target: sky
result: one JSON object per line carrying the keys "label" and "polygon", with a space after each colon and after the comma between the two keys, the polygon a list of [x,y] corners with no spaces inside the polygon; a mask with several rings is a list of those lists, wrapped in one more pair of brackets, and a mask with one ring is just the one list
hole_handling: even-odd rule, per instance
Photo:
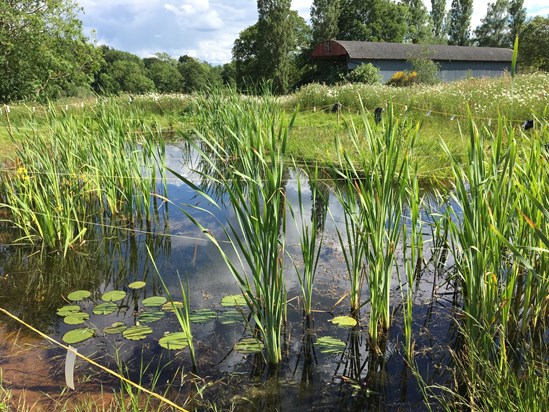
{"label": "sky", "polygon": [[[84,9],[81,17],[86,35],[93,37],[98,45],[104,44],[116,49],[127,51],[142,57],[149,57],[158,52],[164,52],[176,58],[185,54],[216,65],[231,61],[231,49],[240,32],[257,21],[257,0],[78,0],[79,5]],[[523,0],[529,16],[540,15],[549,16],[549,2],[545,0]],[[485,15],[489,0],[474,0],[471,28],[474,29]],[[292,9],[297,10],[302,17],[309,21],[312,0],[292,0]],[[430,0],[424,0],[426,7],[430,11]],[[447,0],[447,11],[452,0]]]}

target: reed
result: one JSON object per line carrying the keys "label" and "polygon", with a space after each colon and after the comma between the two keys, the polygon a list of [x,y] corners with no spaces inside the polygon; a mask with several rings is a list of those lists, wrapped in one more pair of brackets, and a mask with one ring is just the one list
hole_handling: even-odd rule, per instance
{"label": "reed", "polygon": [[[249,308],[267,352],[267,361],[271,364],[278,364],[282,358],[281,333],[286,312],[286,294],[284,274],[286,215],[285,174],[285,155],[289,125],[284,125],[275,114],[250,109],[247,102],[241,105],[236,102],[228,107],[229,113],[217,112],[220,118],[205,135],[197,132],[195,147],[201,158],[205,171],[199,171],[204,180],[225,190],[237,222],[220,222],[236,258],[232,259],[223,247],[222,240],[215,237],[212,232],[199,223],[190,213],[186,212],[189,217],[217,247],[228,268],[236,280]],[[210,201],[216,204],[209,195],[186,178],[174,173]],[[209,95],[211,100],[219,99],[225,102],[225,97]],[[218,129],[219,122],[226,124],[222,129]]]}
{"label": "reed", "polygon": [[14,160],[15,170],[4,174],[0,188],[3,200],[1,207],[9,210],[9,221],[20,230],[22,239],[67,252],[68,248],[75,246],[83,240],[92,223],[115,219],[135,224],[151,218],[151,195],[156,189],[157,167],[157,159],[163,155],[163,144],[159,138],[160,132],[149,128],[139,121],[136,113],[127,113],[117,105],[106,102],[93,110],[93,115],[86,117],[58,111],[52,107],[47,113],[47,129],[36,127],[22,139],[14,135],[17,148]]}
{"label": "reed", "polygon": [[370,300],[369,334],[373,347],[378,346],[378,330],[386,331],[390,325],[390,291],[393,273],[397,264],[395,252],[399,244],[402,232],[401,226],[404,204],[409,186],[412,149],[420,125],[411,129],[394,117],[390,107],[387,121],[380,126],[373,127],[366,116],[363,116],[364,134],[362,138],[356,132],[354,127],[350,127],[350,137],[354,158],[359,160],[353,160],[349,149],[344,149],[336,139],[338,150],[341,154],[340,161],[334,169],[337,176],[345,181],[337,195],[344,209],[345,216],[346,242],[338,230],[351,283],[351,310],[356,311],[362,306],[360,299],[362,285],[365,280],[369,287]]}

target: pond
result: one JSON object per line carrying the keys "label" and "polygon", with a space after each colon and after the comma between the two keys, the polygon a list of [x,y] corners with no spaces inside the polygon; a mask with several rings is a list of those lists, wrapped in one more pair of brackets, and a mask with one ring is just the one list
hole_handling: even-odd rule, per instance
{"label": "pond", "polygon": [[[283,329],[282,362],[275,368],[267,366],[261,354],[234,348],[242,339],[250,337],[250,316],[245,306],[228,305],[222,298],[240,293],[239,287],[216,247],[190,220],[184,212],[190,213],[219,240],[224,240],[224,233],[219,222],[236,224],[236,217],[226,195],[211,185],[204,189],[222,208],[216,208],[175,175],[168,173],[165,181],[169,202],[161,196],[154,198],[152,219],[120,228],[101,226],[87,236],[86,242],[63,255],[10,244],[10,232],[6,227],[0,237],[0,305],[60,342],[68,331],[83,327],[89,328],[95,336],[74,345],[80,353],[114,370],[124,370],[131,379],[148,387],[155,383],[155,391],[189,408],[228,410],[313,410],[317,411],[400,410],[425,409],[424,400],[415,372],[427,383],[444,385],[448,377],[445,367],[452,363],[448,350],[458,335],[454,323],[455,292],[445,275],[450,262],[437,262],[432,255],[431,233],[428,225],[424,228],[425,244],[423,262],[414,290],[413,322],[412,327],[416,364],[411,367],[406,360],[403,345],[403,295],[407,286],[404,274],[401,287],[397,273],[393,275],[391,294],[392,325],[376,350],[370,347],[367,331],[369,304],[361,309],[356,327],[342,327],[330,322],[334,317],[349,315],[349,282],[337,229],[345,228],[342,206],[332,191],[333,182],[328,178],[322,190],[324,197],[312,204],[305,174],[289,168],[284,176],[286,199],[298,211],[298,178],[302,184],[304,219],[310,222],[313,212],[320,216],[318,230],[324,237],[313,292],[313,313],[309,322],[303,318],[300,282],[295,269],[302,267],[299,227],[287,212],[285,273],[288,305],[287,321]],[[175,313],[162,309],[163,300],[148,306],[146,299],[156,296],[182,301],[182,290],[187,284],[197,368],[194,374],[188,349],[167,350],[158,343],[162,338],[181,329]],[[199,185],[202,179],[192,170],[200,166],[197,154],[183,144],[167,146],[165,165]],[[118,386],[118,380],[98,371],[79,359],[76,370],[76,389],[91,391],[90,386],[100,383],[106,392]],[[45,356],[51,374],[62,380],[65,351],[49,344]],[[86,314],[83,324],[69,325],[57,313],[58,309],[73,304]],[[138,340],[111,329],[113,324],[122,326],[119,330],[137,325],[150,327],[151,331]],[[115,290],[123,291],[119,298],[112,297],[114,310],[101,312],[96,306],[110,299],[103,294]],[[57,393],[62,385],[52,387],[45,382],[34,386],[34,390]],[[77,289],[92,292],[88,298],[71,300],[68,295]],[[439,211],[444,208],[426,193],[427,204]],[[9,330],[18,326],[4,316],[1,320]],[[231,259],[236,252],[227,244],[225,250]],[[145,281],[145,287],[129,287],[136,281]],[[430,221],[428,210],[424,210],[424,220]],[[0,361],[9,356],[0,350]],[[368,291],[364,288],[364,301],[368,300]]]}

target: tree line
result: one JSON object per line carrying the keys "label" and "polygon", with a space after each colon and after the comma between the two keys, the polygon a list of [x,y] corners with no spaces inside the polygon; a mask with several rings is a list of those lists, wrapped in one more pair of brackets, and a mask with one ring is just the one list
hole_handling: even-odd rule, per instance
{"label": "tree line", "polygon": [[46,100],[60,97],[90,93],[106,94],[159,92],[164,93],[189,93],[210,86],[229,84],[244,92],[254,90],[267,80],[276,93],[285,93],[303,84],[315,81],[332,82],[342,80],[346,67],[313,66],[308,58],[312,50],[320,42],[333,39],[346,40],[511,47],[517,34],[520,39],[519,60],[522,66],[549,71],[549,17],[538,16],[528,20],[522,0],[498,0],[488,4],[486,15],[473,31],[470,26],[474,0],[453,0],[448,11],[445,0],[431,0],[431,11],[427,10],[422,0],[313,0],[309,23],[291,8],[291,0],[257,0],[258,21],[238,34],[232,50],[232,61],[222,66],[214,66],[189,56],[172,57],[165,53],[158,53],[151,57],[141,58],[128,52],[92,44],[84,35],[78,15],[80,10],[75,0],[3,0],[0,4],[0,102],[24,100]]}

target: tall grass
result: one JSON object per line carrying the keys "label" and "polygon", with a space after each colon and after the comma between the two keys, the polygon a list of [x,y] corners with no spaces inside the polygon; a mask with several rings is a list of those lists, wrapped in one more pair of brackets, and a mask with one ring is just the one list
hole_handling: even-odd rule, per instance
{"label": "tall grass", "polygon": [[94,110],[94,116],[84,118],[57,111],[53,108],[47,113],[47,128],[35,129],[21,140],[18,136],[13,136],[17,147],[14,160],[15,170],[4,174],[0,188],[3,200],[1,207],[9,210],[9,220],[20,229],[22,238],[34,243],[38,242],[49,248],[58,248],[64,251],[82,241],[91,223],[99,222],[104,223],[106,219],[116,219],[125,224],[136,224],[151,217],[151,194],[156,191],[156,159],[163,156],[164,149],[158,131],[146,127],[134,113],[124,111],[117,105],[106,102]]}
{"label": "tall grass", "polygon": [[[221,222],[225,234],[236,257],[232,259],[223,247],[222,239],[218,239],[187,212],[190,217],[214,243],[238,284],[254,319],[256,327],[265,346],[269,364],[278,364],[282,358],[281,335],[286,309],[286,293],[284,273],[286,214],[285,173],[285,155],[289,126],[278,120],[278,113],[265,112],[259,107],[265,100],[256,101],[251,107],[249,100],[241,104],[234,96],[229,96],[231,105],[223,106],[228,97],[221,95],[209,95],[209,102],[220,108],[215,115],[218,119],[205,130],[206,135],[198,133],[195,149],[199,153],[206,171],[201,171],[204,180],[225,190],[236,218],[236,222]],[[212,202],[212,198],[183,176],[178,176]]]}
{"label": "tall grass", "polygon": [[373,127],[364,115],[364,136],[359,136],[354,128],[349,129],[354,160],[349,150],[336,143],[341,154],[340,160],[334,171],[344,182],[337,195],[344,209],[346,239],[338,232],[351,282],[351,310],[356,311],[362,306],[360,301],[363,282],[367,281],[370,297],[369,334],[373,346],[377,347],[379,330],[386,331],[390,325],[390,292],[392,279],[397,263],[395,254],[402,235],[401,221],[409,185],[412,149],[419,125],[407,136],[408,128],[401,124],[390,108],[387,120],[381,126]]}

